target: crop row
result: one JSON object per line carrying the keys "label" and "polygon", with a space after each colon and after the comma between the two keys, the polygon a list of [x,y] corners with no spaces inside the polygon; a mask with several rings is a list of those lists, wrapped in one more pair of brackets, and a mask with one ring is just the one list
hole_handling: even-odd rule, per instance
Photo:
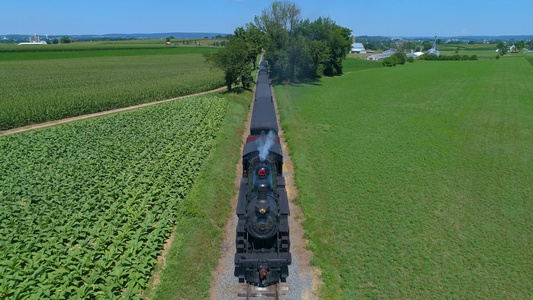
{"label": "crop row", "polygon": [[157,261],[157,255],[177,220],[193,214],[184,199],[210,151],[228,105],[225,99],[216,96],[198,97],[93,120],[88,120],[30,133],[0,137],[0,255],[0,298],[16,299],[29,298],[33,299],[112,298],[138,298],[138,293],[146,287],[150,273]]}
{"label": "crop row", "polygon": [[12,61],[0,62],[0,131],[25,125],[101,111],[185,95],[208,90],[223,86],[223,77],[221,71],[211,70],[205,63],[201,54],[182,54],[178,55],[150,55],[111,57],[94,57],[63,59]]}

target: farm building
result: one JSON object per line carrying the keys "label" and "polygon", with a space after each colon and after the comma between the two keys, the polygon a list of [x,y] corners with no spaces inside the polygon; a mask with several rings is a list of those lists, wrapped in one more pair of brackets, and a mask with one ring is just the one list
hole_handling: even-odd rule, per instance
{"label": "farm building", "polygon": [[364,59],[368,60],[380,60],[391,56],[397,52],[397,50],[393,48],[386,50],[382,53],[380,54],[376,54],[369,56]]}
{"label": "farm building", "polygon": [[353,43],[351,46],[351,53],[367,53],[365,48],[364,47],[362,43]]}
{"label": "farm building", "polygon": [[352,37],[351,53],[367,53],[367,52],[362,43],[356,43],[356,38],[355,33]]}
{"label": "farm building", "polygon": [[412,57],[417,58],[425,53],[418,51],[420,52],[415,52],[412,50],[410,51],[412,52],[406,55],[408,57]]}
{"label": "farm building", "polygon": [[437,35],[435,35],[435,38],[432,48],[428,50],[428,54],[433,54],[437,56],[440,56],[440,51],[437,50],[437,43],[438,45]]}
{"label": "farm building", "polygon": [[26,42],[20,43],[17,45],[38,45],[47,44],[47,42],[45,41],[41,41],[38,35],[36,34],[35,33],[33,41],[31,36],[30,38],[29,36],[29,42]]}

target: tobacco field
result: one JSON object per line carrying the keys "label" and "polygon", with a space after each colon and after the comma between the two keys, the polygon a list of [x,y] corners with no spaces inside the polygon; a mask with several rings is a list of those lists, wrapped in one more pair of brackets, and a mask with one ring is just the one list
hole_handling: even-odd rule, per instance
{"label": "tobacco field", "polygon": [[36,131],[0,137],[0,247],[0,299],[65,299],[80,298],[103,299],[136,299],[147,286],[151,271],[157,263],[157,256],[175,223],[194,215],[194,208],[184,200],[209,154],[228,107],[227,99],[217,96],[203,96],[172,102],[124,113],[62,125]]}

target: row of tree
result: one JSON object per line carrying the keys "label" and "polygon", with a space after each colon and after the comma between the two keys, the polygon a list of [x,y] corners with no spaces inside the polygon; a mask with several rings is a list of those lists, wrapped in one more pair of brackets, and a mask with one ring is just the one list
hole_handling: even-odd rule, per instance
{"label": "row of tree", "polygon": [[250,23],[236,29],[234,35],[230,37],[226,47],[220,51],[206,54],[206,59],[225,72],[226,84],[231,91],[231,85],[241,81],[246,88],[252,80],[251,74],[252,68],[255,68],[258,56],[264,48],[265,59],[269,61],[271,79],[278,82],[292,82],[313,79],[322,75],[330,76],[342,74],[342,62],[351,48],[350,30],[340,26],[328,18],[319,18],[313,22],[308,19],[302,20],[300,16],[301,11],[294,3],[277,1],[273,3]]}

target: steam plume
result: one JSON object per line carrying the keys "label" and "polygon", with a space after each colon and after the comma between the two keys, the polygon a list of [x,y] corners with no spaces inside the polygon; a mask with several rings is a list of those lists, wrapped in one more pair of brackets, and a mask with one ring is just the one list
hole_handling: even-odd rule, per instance
{"label": "steam plume", "polygon": [[270,147],[274,144],[274,141],[275,135],[273,131],[269,131],[267,136],[264,131],[261,132],[261,137],[257,140],[259,155],[261,161],[265,160],[269,152]]}

